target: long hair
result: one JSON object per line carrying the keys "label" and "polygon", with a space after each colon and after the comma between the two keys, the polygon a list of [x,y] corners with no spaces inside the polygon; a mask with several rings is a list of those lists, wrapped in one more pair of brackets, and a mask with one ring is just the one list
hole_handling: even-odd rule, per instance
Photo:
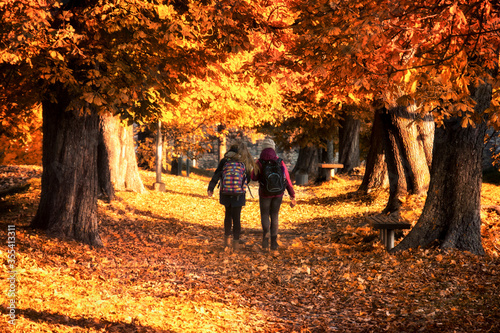
{"label": "long hair", "polygon": [[247,145],[243,142],[242,141],[231,145],[229,152],[235,152],[235,153],[232,157],[232,159],[234,159],[244,163],[246,168],[249,173],[253,171],[254,170],[258,170],[258,168],[254,159],[248,150],[248,149]]}

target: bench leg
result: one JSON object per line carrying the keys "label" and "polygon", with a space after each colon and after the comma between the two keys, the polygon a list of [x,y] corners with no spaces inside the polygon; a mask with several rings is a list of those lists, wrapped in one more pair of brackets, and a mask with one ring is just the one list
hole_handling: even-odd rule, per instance
{"label": "bench leg", "polygon": [[387,231],[386,242],[385,244],[388,251],[394,247],[394,230],[392,229],[388,230],[385,231]]}
{"label": "bench leg", "polygon": [[394,230],[392,229],[380,229],[379,232],[380,239],[382,243],[386,248],[388,250],[392,249],[394,246]]}

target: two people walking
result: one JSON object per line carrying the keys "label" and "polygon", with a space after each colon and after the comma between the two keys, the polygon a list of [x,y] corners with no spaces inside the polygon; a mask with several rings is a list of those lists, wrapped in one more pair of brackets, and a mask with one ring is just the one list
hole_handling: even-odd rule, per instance
{"label": "two people walking", "polygon": [[259,181],[259,202],[262,230],[262,246],[265,251],[270,248],[275,251],[278,247],[277,239],[279,224],[279,212],[282,202],[285,189],[291,197],[290,207],[296,206],[295,193],[288,170],[284,162],[276,154],[274,141],[268,138],[263,141],[261,154],[258,160],[254,161],[244,143],[232,145],[219,164],[209,184],[207,193],[210,198],[213,194],[216,186],[220,182],[220,193],[219,202],[225,207],[224,230],[224,247],[229,246],[231,235],[233,239],[232,244],[234,250],[238,250],[240,242],[241,226],[241,209],[246,204],[245,193],[245,188],[251,180]]}

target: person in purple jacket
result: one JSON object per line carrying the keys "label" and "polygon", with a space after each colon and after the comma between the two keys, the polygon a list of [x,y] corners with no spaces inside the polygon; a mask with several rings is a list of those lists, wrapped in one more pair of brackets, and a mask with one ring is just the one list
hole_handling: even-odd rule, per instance
{"label": "person in purple jacket", "polygon": [[284,176],[286,190],[291,198],[290,206],[292,207],[296,206],[295,193],[290,177],[289,173],[285,164],[276,154],[274,141],[267,137],[263,142],[263,149],[258,160],[256,162],[257,167],[251,174],[252,180],[259,181],[259,202],[261,218],[261,223],[263,231],[263,235],[262,246],[264,250],[269,249],[269,242],[272,250],[278,250],[278,244],[277,240],[278,232],[278,228],[279,212],[283,198],[284,192],[284,188],[282,193],[269,194],[264,187],[263,182],[263,165],[268,161],[281,161],[281,170]]}

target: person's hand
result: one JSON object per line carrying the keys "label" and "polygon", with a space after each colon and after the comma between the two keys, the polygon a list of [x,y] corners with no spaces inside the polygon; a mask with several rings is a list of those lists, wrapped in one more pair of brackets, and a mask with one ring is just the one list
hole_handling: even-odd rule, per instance
{"label": "person's hand", "polygon": [[292,208],[296,206],[296,199],[294,198],[292,198],[290,203],[290,207]]}
{"label": "person's hand", "polygon": [[208,190],[207,192],[208,196],[208,197],[212,197],[213,195],[213,191]]}

